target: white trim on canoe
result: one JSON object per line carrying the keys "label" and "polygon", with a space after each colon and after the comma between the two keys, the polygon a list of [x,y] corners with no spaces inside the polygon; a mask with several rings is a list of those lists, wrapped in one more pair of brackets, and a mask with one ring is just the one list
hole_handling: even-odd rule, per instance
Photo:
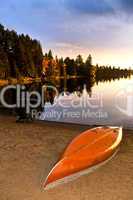
{"label": "white trim on canoe", "polygon": [[60,179],[49,184],[44,188],[45,191],[53,188],[60,185],[65,184],[66,184],[75,180],[84,175],[85,175],[89,174],[93,172],[97,169],[103,166],[108,163],[108,162],[114,158],[118,151],[118,148],[111,157],[104,161],[100,163],[89,168],[73,174],[63,178],[64,179]]}
{"label": "white trim on canoe", "polygon": [[[63,162],[63,160],[67,158],[67,156],[60,160],[52,169],[48,175],[46,179],[44,184],[45,188],[44,189],[46,190],[54,187],[63,183],[66,183],[72,181],[76,179],[82,175],[87,174],[93,171],[101,166],[105,164],[112,159],[117,152],[117,151],[112,155],[114,156],[112,156],[106,160],[98,164],[93,166],[88,169],[82,170],[81,171],[68,176],[53,182],[54,183],[51,183],[47,185],[46,184],[49,177],[57,166],[62,162]],[[90,130],[95,130],[95,129],[107,127],[107,128],[114,129],[114,130],[116,129],[120,130],[118,132],[118,136],[114,144],[105,151],[109,151],[109,150],[117,148],[117,147],[121,141],[122,139],[122,127],[104,126],[102,127],[98,127],[91,129],[87,130],[89,131]]]}

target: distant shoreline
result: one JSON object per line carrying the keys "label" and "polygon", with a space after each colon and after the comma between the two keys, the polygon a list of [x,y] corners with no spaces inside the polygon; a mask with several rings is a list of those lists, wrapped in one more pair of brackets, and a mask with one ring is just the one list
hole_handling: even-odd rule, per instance
{"label": "distant shoreline", "polygon": [[28,77],[26,78],[22,78],[18,79],[14,78],[10,78],[6,80],[7,79],[0,79],[0,87],[5,86],[11,84],[15,85],[16,84],[29,84],[35,82],[41,82],[41,79],[39,78],[32,78]]}

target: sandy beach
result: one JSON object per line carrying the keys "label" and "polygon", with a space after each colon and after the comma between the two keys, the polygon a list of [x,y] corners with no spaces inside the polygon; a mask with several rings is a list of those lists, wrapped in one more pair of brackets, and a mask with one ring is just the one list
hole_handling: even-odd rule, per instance
{"label": "sandy beach", "polygon": [[44,192],[42,185],[49,171],[56,162],[67,145],[74,137],[90,127],[85,126],[64,124],[45,122],[22,123],[20,124],[16,123],[14,117],[0,115],[0,120],[0,200],[57,200],[61,199],[66,200],[133,200],[133,131],[124,130],[124,135],[120,150],[116,156],[108,163],[92,173],[81,177],[74,181],[64,185],[61,185],[53,189]]}

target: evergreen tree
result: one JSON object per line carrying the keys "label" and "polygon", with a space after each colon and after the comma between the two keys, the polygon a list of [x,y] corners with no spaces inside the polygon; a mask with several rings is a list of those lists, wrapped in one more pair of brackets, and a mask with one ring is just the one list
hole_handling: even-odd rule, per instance
{"label": "evergreen tree", "polygon": [[24,76],[30,76],[28,75],[35,76],[40,76],[42,69],[42,63],[43,57],[42,48],[39,41],[31,39],[28,35],[23,35],[25,34],[18,35],[15,31],[5,30],[3,26],[1,24],[0,26],[0,75],[4,71],[7,76],[15,77]]}
{"label": "evergreen tree", "polygon": [[47,55],[49,59],[53,59],[53,55],[51,50],[50,49]]}

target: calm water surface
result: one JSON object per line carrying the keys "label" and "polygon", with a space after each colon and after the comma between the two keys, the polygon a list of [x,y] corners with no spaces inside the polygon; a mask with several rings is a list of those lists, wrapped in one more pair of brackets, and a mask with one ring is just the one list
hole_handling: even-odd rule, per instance
{"label": "calm water surface", "polygon": [[[124,79],[101,83],[95,84],[91,89],[87,84],[82,82],[82,86],[70,93],[66,92],[62,93],[55,97],[53,105],[46,103],[44,110],[41,116],[41,120],[45,120],[61,122],[65,122],[82,124],[93,125],[107,125],[122,126],[126,128],[133,128],[133,78],[129,79]],[[70,91],[71,86],[68,90]]]}

